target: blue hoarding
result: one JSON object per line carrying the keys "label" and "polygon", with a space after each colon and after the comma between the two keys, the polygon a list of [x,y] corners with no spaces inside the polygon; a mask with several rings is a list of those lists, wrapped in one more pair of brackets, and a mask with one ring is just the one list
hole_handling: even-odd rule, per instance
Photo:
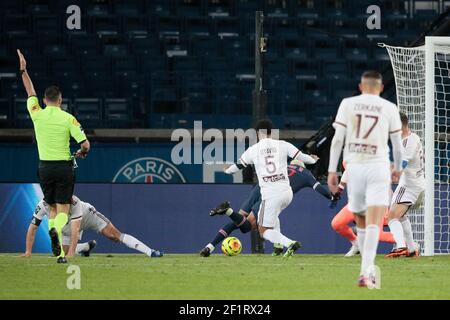
{"label": "blue hoarding", "polygon": [[[82,200],[90,203],[111,220],[119,230],[132,235],[151,246],[172,253],[196,253],[214,237],[220,227],[229,222],[227,217],[209,217],[208,211],[224,200],[229,200],[237,210],[251,189],[251,185],[233,184],[222,185],[218,184],[77,184],[75,192]],[[328,208],[328,201],[311,189],[305,189],[296,194],[291,204],[280,216],[282,229],[284,234],[303,243],[302,253],[344,253],[350,244],[332,230],[330,224],[332,218],[339,208],[332,210]],[[0,184],[0,252],[16,252],[23,251],[25,246],[25,234],[33,213],[34,208],[41,196],[40,187],[35,184]],[[113,243],[90,231],[83,234],[83,241],[94,239],[98,240],[97,252],[133,252],[122,245]],[[39,230],[37,242],[34,249],[39,252],[50,252],[48,237],[46,233],[46,225],[42,225]],[[250,252],[250,236],[235,231],[235,235],[241,239],[246,253]],[[390,250],[390,246],[384,244],[380,246],[381,253]],[[345,196],[340,203],[341,207],[346,201]]]}

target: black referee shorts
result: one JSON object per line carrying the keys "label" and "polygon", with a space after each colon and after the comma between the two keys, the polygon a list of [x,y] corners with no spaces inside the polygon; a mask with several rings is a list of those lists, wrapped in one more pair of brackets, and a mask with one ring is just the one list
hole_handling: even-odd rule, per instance
{"label": "black referee shorts", "polygon": [[72,161],[40,161],[39,165],[38,174],[40,185],[44,195],[44,200],[49,204],[53,204],[57,203],[62,204],[67,204],[71,203],[71,199],[73,194],[75,181],[75,174]]}

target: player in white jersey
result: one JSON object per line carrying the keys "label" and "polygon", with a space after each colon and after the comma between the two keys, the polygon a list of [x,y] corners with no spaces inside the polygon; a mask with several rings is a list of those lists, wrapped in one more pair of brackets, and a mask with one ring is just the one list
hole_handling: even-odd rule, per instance
{"label": "player in white jersey", "polygon": [[[143,253],[150,257],[160,257],[164,254],[156,250],[150,248],[140,241],[132,236],[121,232],[103,215],[97,211],[95,207],[88,203],[82,201],[77,197],[73,195],[69,215],[69,221],[62,230],[62,242],[63,248],[69,257],[74,255],[76,252],[84,255],[92,249],[92,244],[88,243],[77,245],[81,237],[84,230],[92,230],[115,242],[120,242],[124,244],[128,247]],[[49,216],[49,205],[42,199],[36,207],[35,211],[26,236],[26,251],[24,256],[31,256],[32,249],[34,242],[37,229],[44,218]]]}
{"label": "player in white jersey", "polygon": [[388,140],[389,136],[393,147],[394,167],[391,177],[396,178],[400,175],[402,158],[401,131],[401,123],[399,113],[396,105],[380,97],[383,87],[381,74],[374,71],[367,71],[362,75],[359,87],[361,94],[357,96],[343,99],[341,103],[333,126],[336,130],[331,144],[328,180],[329,189],[333,193],[338,192],[338,182],[336,171],[342,149],[344,145],[344,159],[347,163],[348,181],[347,186],[349,202],[349,208],[355,215],[355,219],[358,235],[358,244],[361,251],[362,261],[358,285],[362,287],[377,287],[376,278],[375,258],[378,245],[380,229],[379,225],[385,211],[389,205],[391,181]]}
{"label": "player in white jersey", "polygon": [[[273,126],[271,120],[260,120],[256,127],[259,142],[248,148],[242,155],[236,164],[231,165],[225,169],[225,173],[232,174],[249,165],[254,165],[258,180],[261,192],[261,203],[258,218],[258,228],[261,236],[274,244],[280,244],[288,248],[284,256],[288,257],[292,256],[294,252],[300,248],[300,243],[292,240],[283,235],[280,231],[278,216],[292,201],[293,193],[289,181],[287,167],[287,163],[288,157],[302,161],[307,164],[312,164],[317,161],[317,157],[304,154],[291,144],[285,141],[272,139],[272,132]],[[225,214],[229,215],[233,214],[233,210],[229,206],[220,206],[215,209],[215,214]]]}
{"label": "player in white jersey", "polygon": [[406,114],[400,113],[402,125],[402,144],[404,148],[403,159],[402,163],[403,171],[398,185],[393,195],[388,217],[389,223],[389,227],[396,243],[396,248],[385,257],[392,258],[403,256],[410,257],[414,257],[420,255],[420,250],[414,242],[411,223],[406,214],[410,208],[419,207],[422,202],[425,188],[424,167],[424,157],[423,148],[419,136],[410,130],[408,124],[408,118]]}

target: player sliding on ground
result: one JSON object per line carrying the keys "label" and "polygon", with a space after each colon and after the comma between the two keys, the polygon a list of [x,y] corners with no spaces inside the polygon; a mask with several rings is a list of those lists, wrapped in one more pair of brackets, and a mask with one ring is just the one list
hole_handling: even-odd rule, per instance
{"label": "player sliding on ground", "polygon": [[424,169],[424,157],[422,144],[418,135],[410,131],[408,124],[408,118],[406,114],[400,113],[402,125],[401,137],[404,149],[402,165],[404,170],[397,187],[393,195],[389,212],[389,227],[394,237],[396,244],[396,248],[385,257],[390,258],[394,258],[402,256],[411,257],[419,256],[421,250],[414,241],[410,219],[405,215],[409,209],[420,206],[423,198],[425,186]]}
{"label": "player sliding on ground", "polygon": [[[225,173],[232,174],[237,172],[248,165],[254,165],[258,179],[258,183],[261,189],[261,197],[262,201],[260,206],[258,218],[258,227],[260,235],[265,239],[274,244],[280,244],[287,248],[286,252],[283,256],[290,257],[302,246],[299,242],[289,239],[280,232],[278,220],[279,215],[292,201],[293,193],[289,183],[287,167],[287,158],[297,159],[311,165],[317,161],[317,156],[311,156],[303,154],[293,145],[285,141],[272,139],[272,132],[273,126],[271,120],[260,120],[257,124],[256,129],[259,142],[248,148],[242,155],[236,164],[232,164],[224,169]],[[220,206],[213,210],[213,214],[226,214],[230,216],[234,213],[227,202],[224,206]]]}
{"label": "player sliding on ground", "polygon": [[[212,241],[206,245],[206,247],[201,250],[200,255],[204,257],[208,257],[217,245],[230,235],[234,230],[239,229],[243,234],[257,228],[257,224],[258,214],[261,202],[261,195],[259,185],[255,185],[251,191],[249,196],[242,205],[238,213],[229,211],[231,222],[223,226]],[[293,160],[288,166],[288,173],[290,185],[294,194],[305,188],[311,188],[328,199],[332,201],[331,205],[335,206],[338,200],[338,198],[332,196],[328,189],[319,183],[313,175],[304,165],[301,161]],[[283,245],[274,244],[273,256],[281,255],[284,251]],[[230,206],[231,205],[227,202],[220,205],[220,207]],[[212,210],[210,214],[212,216],[216,214],[218,210]],[[275,229],[280,229],[278,219]]]}
{"label": "player sliding on ground", "polygon": [[342,150],[344,145],[344,159],[347,163],[349,208],[355,215],[358,237],[358,242],[362,258],[359,281],[358,283],[360,287],[378,288],[375,260],[379,239],[381,219],[390,202],[391,175],[388,140],[390,136],[393,149],[394,167],[391,178],[396,179],[400,176],[402,160],[401,132],[402,128],[399,114],[396,105],[380,97],[383,87],[381,74],[373,70],[363,73],[359,87],[361,94],[357,96],[343,99],[339,107],[335,121],[333,125],[336,130],[331,144],[328,180],[329,190],[335,194],[338,190],[338,181],[336,170]]}
{"label": "player sliding on ground", "polygon": [[[332,228],[339,234],[348,240],[349,240],[352,245],[349,251],[345,255],[345,257],[351,257],[356,255],[360,253],[359,247],[358,245],[357,236],[349,225],[351,223],[355,221],[355,217],[353,213],[349,209],[347,203],[336,215],[333,219],[331,223]],[[380,242],[395,243],[392,233],[384,231],[383,228],[387,223],[387,218],[388,210],[386,210],[381,223],[380,224],[380,233],[379,240]],[[347,180],[347,173],[348,172],[344,171],[338,188],[339,189],[338,194],[342,193],[346,186]],[[345,164],[344,167],[345,170]]]}
{"label": "player sliding on ground", "polygon": [[[92,230],[97,232],[116,243],[120,242],[130,248],[145,254],[149,257],[163,257],[162,253],[156,250],[150,248],[140,241],[129,234],[121,233],[106,217],[96,210],[96,208],[90,204],[82,201],[75,196],[72,196],[72,202],[70,206],[69,217],[69,221],[62,230],[62,244],[65,252],[67,252],[67,256],[73,256],[77,253],[87,256],[96,244],[91,241],[83,244],[78,244],[84,230]],[[33,246],[37,229],[44,218],[49,216],[49,205],[42,199],[36,207],[32,220],[29,226],[26,238],[26,251],[24,256],[31,256]]]}

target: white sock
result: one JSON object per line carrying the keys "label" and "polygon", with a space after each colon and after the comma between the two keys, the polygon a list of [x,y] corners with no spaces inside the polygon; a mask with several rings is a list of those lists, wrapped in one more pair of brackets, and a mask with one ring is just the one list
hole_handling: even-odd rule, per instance
{"label": "white sock", "polygon": [[416,249],[415,244],[413,237],[413,235],[411,223],[408,217],[405,216],[401,218],[400,221],[402,225],[404,234],[404,238],[409,251],[413,253]]}
{"label": "white sock", "polygon": [[81,243],[77,244],[76,249],[76,253],[79,254],[82,252],[84,252],[89,250],[89,246],[88,242],[84,242],[86,243]]}
{"label": "white sock", "polygon": [[215,248],[211,243],[208,243],[208,245],[206,247],[210,249],[210,252],[213,252]]}
{"label": "white sock", "polygon": [[361,270],[361,275],[365,274],[369,267],[373,267],[375,264],[375,259],[379,240],[379,236],[380,230],[379,226],[374,224],[366,226],[366,234],[364,243],[364,247],[362,255]]}
{"label": "white sock", "polygon": [[402,225],[398,219],[393,219],[388,222],[388,224],[391,232],[397,245],[397,248],[405,248],[406,246],[403,229]]}
{"label": "white sock", "polygon": [[366,229],[358,228],[358,227],[356,228],[357,232],[357,241],[361,256],[362,258],[363,253],[365,240],[366,234]]}
{"label": "white sock", "polygon": [[136,250],[145,254],[150,257],[153,250],[137,239],[130,235],[126,234],[122,234],[120,239],[123,244],[132,249]]}
{"label": "white sock", "polygon": [[358,246],[359,247],[357,238],[356,240],[351,241],[352,246]]}
{"label": "white sock", "polygon": [[264,232],[263,237],[263,238],[269,241],[274,244],[281,244],[285,247],[288,247],[293,241],[282,234],[278,231],[272,229],[268,229]]}

